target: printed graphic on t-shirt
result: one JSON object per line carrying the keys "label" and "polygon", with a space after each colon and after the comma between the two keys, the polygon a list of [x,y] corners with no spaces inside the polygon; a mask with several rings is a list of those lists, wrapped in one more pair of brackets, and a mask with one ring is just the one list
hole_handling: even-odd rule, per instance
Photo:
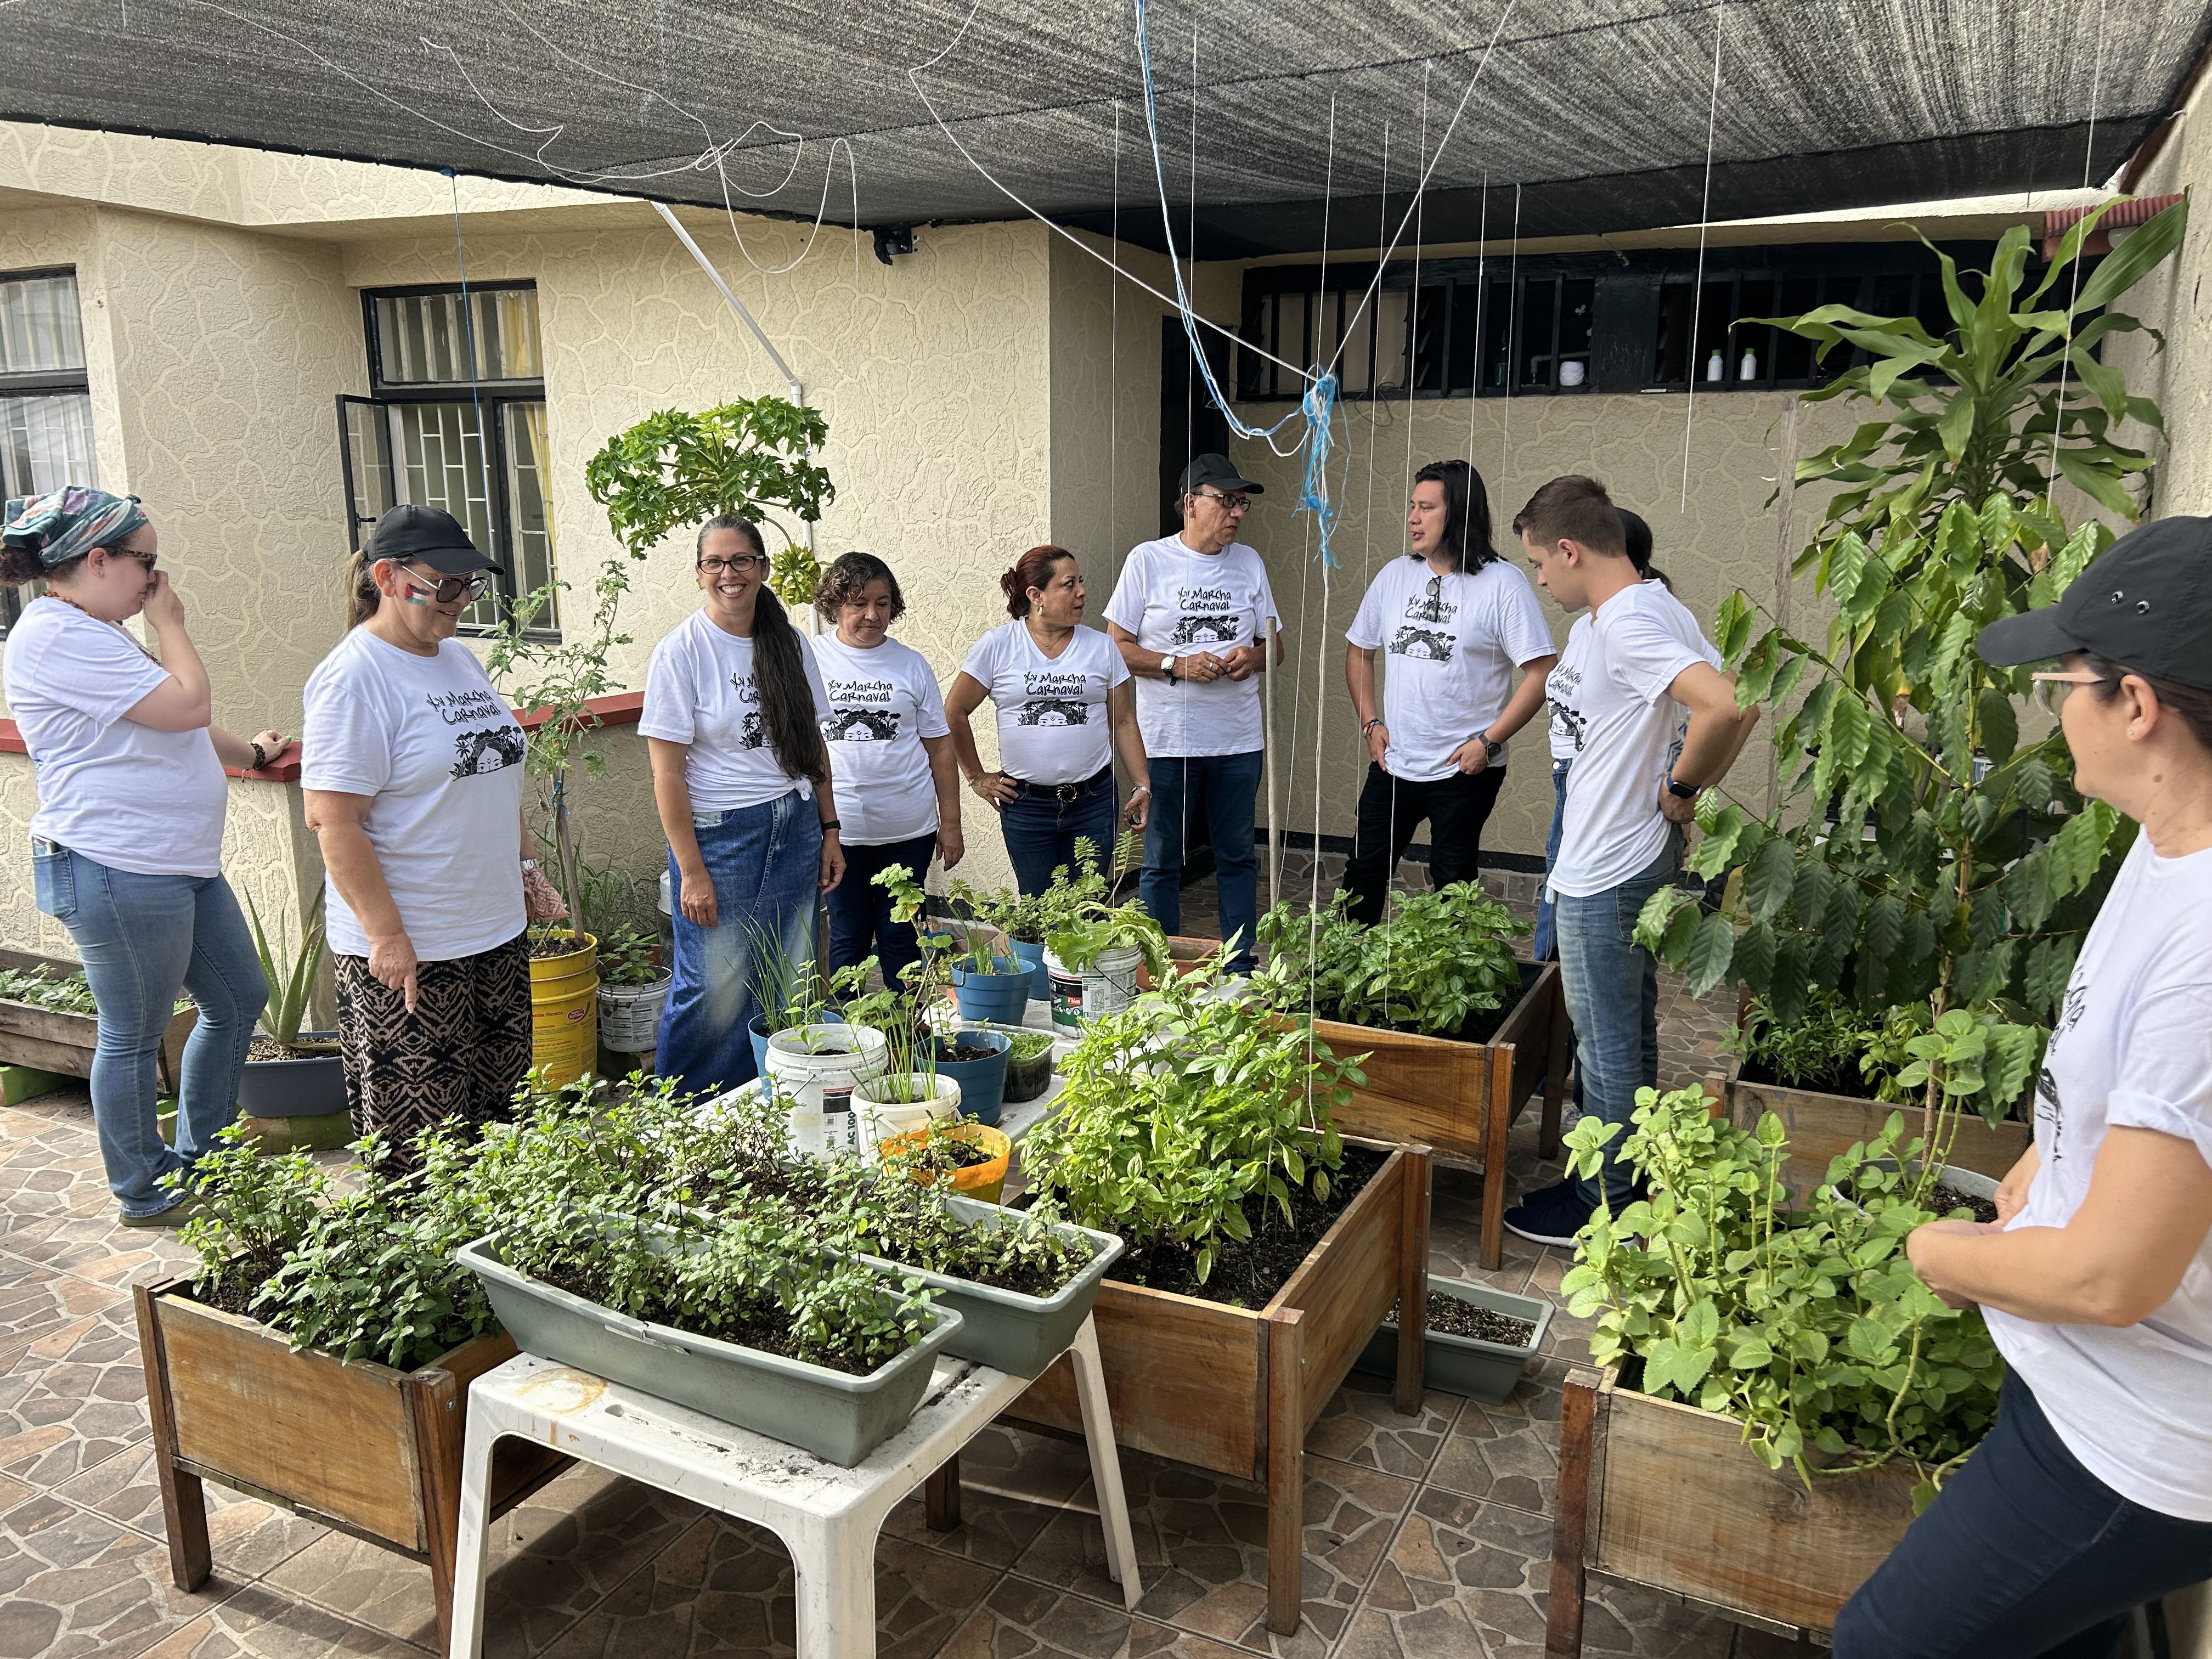
{"label": "printed graphic on t-shirt", "polygon": [[1170,642],[1178,647],[1195,644],[1241,643],[1244,630],[1244,620],[1233,592],[1227,587],[1182,586],[1176,589],[1178,616]]}
{"label": "printed graphic on t-shirt", "polygon": [[2048,1142],[2051,1151],[2051,1161],[2054,1165],[2064,1157],[2063,1137],[2063,1109],[2059,1091],[2051,1072],[2047,1066],[2039,1072],[2035,1091],[2037,1120],[2050,1126]]}
{"label": "printed graphic on t-shirt", "polygon": [[886,709],[850,708],[837,711],[822,720],[821,727],[825,739],[834,741],[889,742],[896,739],[902,718],[901,713]]}
{"label": "printed graphic on t-shirt", "polygon": [[1030,671],[1024,674],[1024,702],[1013,713],[1014,724],[1025,726],[1084,726],[1089,723],[1089,706],[1083,697],[1087,687],[1085,675]]}
{"label": "printed graphic on t-shirt", "polygon": [[737,746],[741,749],[757,749],[767,746],[767,738],[760,714],[757,711],[748,711],[741,720]]}
{"label": "printed graphic on t-shirt", "polygon": [[1585,742],[1586,722],[1571,701],[1578,689],[1582,676],[1579,669],[1562,661],[1554,666],[1547,680],[1547,700],[1553,731],[1567,734],[1578,755]]}
{"label": "printed graphic on t-shirt", "polygon": [[1453,635],[1446,629],[1406,625],[1398,629],[1387,648],[1388,654],[1448,664],[1453,659],[1455,645]]}
{"label": "printed graphic on t-shirt", "polygon": [[1433,623],[1449,623],[1455,617],[1459,607],[1456,602],[1446,599],[1440,583],[1432,589],[1425,587],[1418,592],[1409,595],[1404,608],[1403,615],[1413,621]]}
{"label": "printed graphic on t-shirt", "polygon": [[425,704],[437,713],[447,725],[460,725],[474,720],[502,720],[507,717],[508,711],[489,690],[476,689],[452,693],[426,693]]}
{"label": "printed graphic on t-shirt", "polygon": [[521,763],[526,756],[526,740],[520,728],[510,723],[501,726],[461,733],[455,739],[457,759],[449,774],[456,779],[483,775]]}

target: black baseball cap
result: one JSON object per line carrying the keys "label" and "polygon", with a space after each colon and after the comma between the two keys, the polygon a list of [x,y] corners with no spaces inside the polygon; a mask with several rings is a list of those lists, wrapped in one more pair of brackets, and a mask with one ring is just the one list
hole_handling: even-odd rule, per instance
{"label": "black baseball cap", "polygon": [[365,550],[370,561],[387,558],[401,563],[421,562],[444,575],[459,577],[482,569],[504,574],[503,568],[480,553],[455,517],[440,508],[404,502],[390,508],[376,520]]}
{"label": "black baseball cap", "polygon": [[1243,478],[1228,458],[1219,453],[1208,452],[1196,455],[1181,475],[1178,494],[1188,495],[1205,485],[1254,495],[1264,494],[1264,486]]}
{"label": "black baseball cap", "polygon": [[2212,517],[2166,518],[2124,534],[2080,574],[2055,604],[1990,623],[1977,635],[1976,649],[1984,660],[1996,666],[2013,666],[2057,658],[2069,652],[2087,652],[2148,677],[2212,691]]}

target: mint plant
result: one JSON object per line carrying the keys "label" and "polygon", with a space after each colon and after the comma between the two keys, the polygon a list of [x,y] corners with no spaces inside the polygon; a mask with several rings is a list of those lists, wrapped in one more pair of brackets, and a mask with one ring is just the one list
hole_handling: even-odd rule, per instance
{"label": "mint plant", "polygon": [[[1904,1460],[1921,1473],[1915,1501],[1923,1504],[1992,1425],[2002,1366],[1978,1310],[1948,1309],[1912,1269],[1903,1249],[1911,1230],[1936,1218],[1922,1203],[1933,1176],[1918,1139],[1900,1147],[1904,1116],[1893,1113],[1880,1135],[1832,1161],[1828,1178],[1800,1212],[1783,1209],[1788,1146],[1781,1120],[1769,1113],[1751,1133],[1709,1117],[1705,1096],[1694,1087],[1665,1095],[1643,1089],[1620,1155],[1644,1174],[1651,1194],[1615,1212],[1602,1203],[1583,1233],[1562,1290],[1576,1318],[1597,1317],[1590,1350],[1597,1364],[1640,1360],[1643,1391],[1740,1419],[1747,1443],[1770,1469],[1792,1463],[1802,1480]],[[1586,1116],[1566,1135],[1571,1173],[1594,1176],[1620,1127]]]}
{"label": "mint plant", "polygon": [[1521,990],[1520,970],[1510,940],[1532,931],[1470,882],[1425,892],[1394,895],[1391,912],[1379,927],[1366,927],[1349,919],[1350,894],[1339,892],[1327,908],[1310,911],[1286,902],[1275,906],[1259,920],[1260,936],[1272,962],[1283,963],[1288,981],[1298,988],[1291,1006],[1352,1024],[1455,1037],[1474,1015],[1495,1009]]}

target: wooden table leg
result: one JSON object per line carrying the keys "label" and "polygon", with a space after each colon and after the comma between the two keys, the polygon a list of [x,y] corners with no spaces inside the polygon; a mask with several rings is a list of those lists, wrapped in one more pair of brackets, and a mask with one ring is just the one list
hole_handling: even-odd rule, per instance
{"label": "wooden table leg", "polygon": [[1591,1480],[1597,1386],[1595,1376],[1586,1371],[1571,1372],[1564,1385],[1561,1410],[1560,1450],[1549,1585],[1545,1659],[1580,1659],[1583,1650],[1585,1542]]}
{"label": "wooden table leg", "polygon": [[464,1425],[462,1413],[464,1393],[456,1377],[442,1370],[428,1369],[402,1379],[399,1389],[412,1418],[423,1481],[423,1520],[442,1650],[450,1650],[461,1493]]}
{"label": "wooden table leg", "polygon": [[1290,1310],[1267,1315],[1267,1469],[1268,1494],[1267,1623],[1270,1631],[1281,1635],[1295,1634],[1301,1622],[1304,1556],[1302,1341],[1302,1310]]}
{"label": "wooden table leg", "polygon": [[925,1483],[925,1522],[931,1530],[945,1533],[960,1526],[962,1519],[962,1498],[959,1455],[956,1452],[936,1471],[927,1477]]}
{"label": "wooden table leg", "polygon": [[148,1383],[148,1402],[173,1579],[178,1588],[188,1592],[198,1589],[211,1575],[211,1554],[204,1488],[200,1477],[175,1467],[173,1403],[169,1395],[166,1348],[149,1287],[135,1286],[134,1295],[143,1363]]}

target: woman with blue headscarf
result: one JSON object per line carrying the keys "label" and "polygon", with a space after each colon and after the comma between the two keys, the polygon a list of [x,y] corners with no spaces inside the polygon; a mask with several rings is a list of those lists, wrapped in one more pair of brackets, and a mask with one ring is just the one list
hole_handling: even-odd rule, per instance
{"label": "woman with blue headscarf", "polygon": [[[264,768],[286,739],[273,730],[244,740],[212,725],[209,678],[185,631],[182,603],[157,562],[157,535],[136,499],[74,485],[44,495],[9,501],[0,521],[0,585],[46,584],[9,634],[4,657],[4,693],[34,763],[39,805],[30,823],[38,908],[64,923],[76,942],[99,1015],[90,1087],[103,1161],[125,1226],[172,1226],[190,1218],[198,1206],[161,1184],[164,1175],[192,1164],[234,1115],[238,1085],[267,989],[253,942],[220,866],[227,790],[223,766]],[[164,1144],[157,1121],[156,1056],[180,987],[201,1011],[183,1055],[174,1148]],[[149,652],[120,623],[142,615],[159,649]]]}

